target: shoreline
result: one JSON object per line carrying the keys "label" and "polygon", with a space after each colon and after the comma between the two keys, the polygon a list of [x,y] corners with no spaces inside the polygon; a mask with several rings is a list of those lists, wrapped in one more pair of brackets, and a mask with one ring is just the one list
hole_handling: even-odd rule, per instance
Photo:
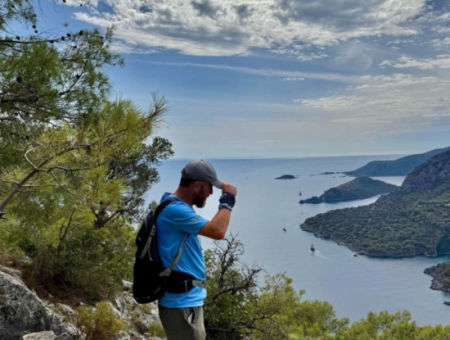
{"label": "shoreline", "polygon": [[358,255],[363,255],[369,257],[376,258],[397,259],[408,258],[419,257],[432,258],[436,258],[440,256],[450,255],[450,253],[438,253],[434,256],[430,256],[421,254],[409,255],[398,255],[400,256],[392,255],[380,255],[368,253],[366,251],[357,249],[353,246],[342,241],[337,241],[339,240],[334,239],[330,236],[325,236],[319,235],[316,231],[305,229],[309,226],[305,223],[300,225],[300,230],[307,232],[312,233],[315,237],[326,240],[330,240],[336,243],[337,245],[346,247],[350,250]]}

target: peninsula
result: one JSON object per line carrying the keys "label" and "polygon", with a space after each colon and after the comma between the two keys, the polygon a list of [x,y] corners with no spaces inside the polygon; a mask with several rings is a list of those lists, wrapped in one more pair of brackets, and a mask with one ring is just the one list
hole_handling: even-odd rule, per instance
{"label": "peninsula", "polygon": [[376,177],[387,176],[406,176],[417,166],[425,162],[432,157],[440,153],[450,150],[450,146],[446,148],[436,149],[425,153],[412,155],[400,158],[396,160],[382,161],[373,161],[360,168],[353,171],[344,172],[346,175],[355,177],[366,176]]}
{"label": "peninsula", "polygon": [[435,256],[443,254],[450,254],[450,151],[446,151],[433,157],[413,170],[406,178],[401,187],[397,190],[379,198],[376,202],[370,205],[331,211],[308,219],[300,226],[303,230],[312,232],[318,237],[329,238],[360,253],[377,257],[408,257],[420,255],[425,256]]}
{"label": "peninsula", "polygon": [[444,291],[445,292],[450,293],[450,262],[445,262],[447,263],[442,263],[432,267],[425,269],[424,273],[429,275],[433,277],[431,289],[436,290]]}
{"label": "peninsula", "polygon": [[400,187],[380,181],[372,179],[368,177],[357,177],[351,181],[334,188],[332,188],[326,191],[319,197],[315,196],[306,200],[302,200],[298,203],[303,204],[308,203],[312,204],[325,203],[335,203],[369,198],[377,195],[384,194],[397,190]]}

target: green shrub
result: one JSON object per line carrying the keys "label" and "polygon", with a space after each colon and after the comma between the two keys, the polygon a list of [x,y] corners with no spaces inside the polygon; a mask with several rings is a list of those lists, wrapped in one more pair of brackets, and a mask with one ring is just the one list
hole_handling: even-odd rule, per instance
{"label": "green shrub", "polygon": [[149,325],[148,332],[149,336],[153,336],[163,338],[167,337],[166,336],[164,329],[161,323],[159,322],[154,322]]}
{"label": "green shrub", "polygon": [[102,302],[96,304],[95,309],[87,306],[82,306],[77,309],[78,315],[76,323],[82,332],[86,334],[86,340],[108,340],[121,331],[124,327],[122,321],[116,319],[112,310],[107,303]]}

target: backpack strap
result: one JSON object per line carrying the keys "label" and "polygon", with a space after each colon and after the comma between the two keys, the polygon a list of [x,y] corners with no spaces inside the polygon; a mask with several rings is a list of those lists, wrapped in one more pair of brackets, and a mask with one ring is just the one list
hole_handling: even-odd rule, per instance
{"label": "backpack strap", "polygon": [[187,234],[184,239],[182,244],[177,254],[170,264],[170,266],[160,273],[160,276],[164,277],[165,276],[169,276],[171,273],[174,267],[175,267],[179,260],[183,251],[185,245],[190,235],[191,234]]}
{"label": "backpack strap", "polygon": [[[156,229],[152,226],[150,226],[151,230],[149,237],[143,250],[140,257],[141,259],[145,258],[147,251],[151,260],[150,248],[151,242],[156,233]],[[178,201],[177,199],[173,198],[169,198],[165,200],[156,208],[154,215],[153,222],[155,225],[156,223],[157,218],[166,206],[173,202]],[[146,226],[147,226],[149,218],[151,214],[148,214],[145,219],[144,222]]]}

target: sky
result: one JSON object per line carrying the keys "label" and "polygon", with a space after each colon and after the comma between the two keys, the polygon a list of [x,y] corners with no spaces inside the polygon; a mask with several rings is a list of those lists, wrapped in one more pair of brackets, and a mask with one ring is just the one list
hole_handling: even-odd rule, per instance
{"label": "sky", "polygon": [[450,145],[450,1],[399,0],[92,0],[88,2],[80,0],[40,0],[40,11],[44,16],[39,24],[46,29],[61,28],[64,22],[69,24],[68,30],[98,27],[102,32],[113,24],[115,35],[112,49],[124,57],[126,66],[107,69],[114,87],[113,95],[131,99],[145,110],[151,104],[151,93],[156,92],[167,99],[170,110],[156,134],[172,141],[176,158],[271,158],[418,153]]}

